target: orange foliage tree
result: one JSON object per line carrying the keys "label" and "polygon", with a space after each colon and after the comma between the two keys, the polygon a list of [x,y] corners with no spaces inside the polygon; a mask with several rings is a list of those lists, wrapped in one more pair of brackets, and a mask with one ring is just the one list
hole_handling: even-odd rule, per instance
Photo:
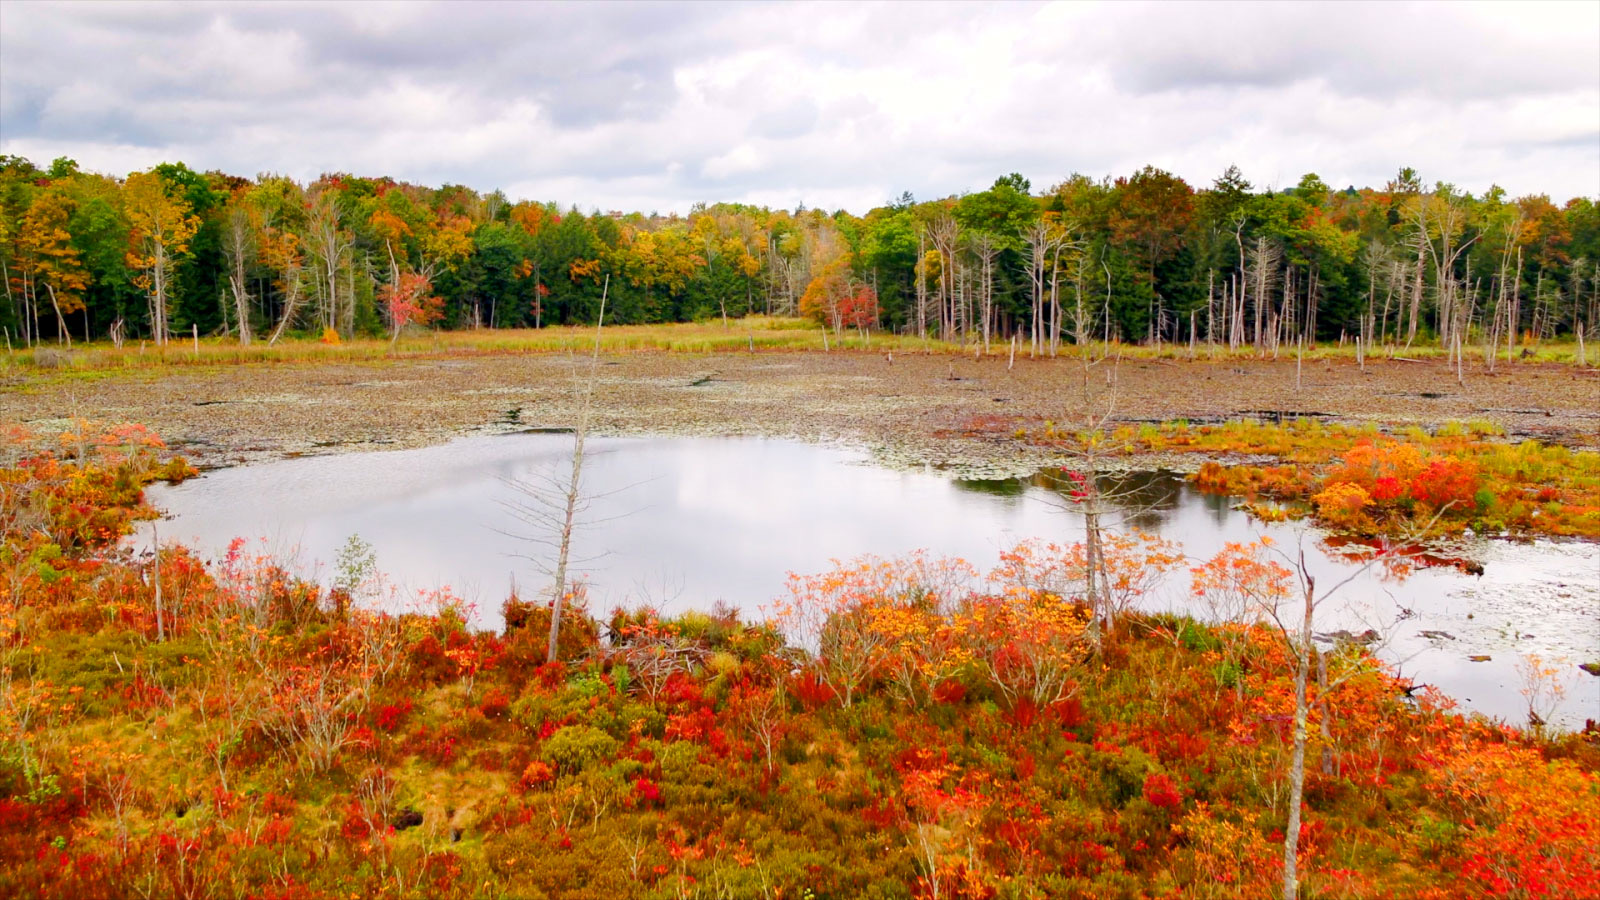
{"label": "orange foliage tree", "polygon": [[67,227],[69,213],[66,198],[57,191],[45,191],[38,194],[24,216],[17,242],[19,267],[21,271],[25,298],[36,302],[40,288],[48,295],[57,323],[58,339],[65,339],[70,346],[71,339],[65,315],[84,309],[82,294],[88,285],[88,274],[81,261],[81,253],[72,243]]}

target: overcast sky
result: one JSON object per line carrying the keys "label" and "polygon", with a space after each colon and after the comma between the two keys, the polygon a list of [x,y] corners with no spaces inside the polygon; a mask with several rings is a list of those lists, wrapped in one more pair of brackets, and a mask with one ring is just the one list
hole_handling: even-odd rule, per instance
{"label": "overcast sky", "polygon": [[88,169],[121,175],[168,160],[250,176],[271,170],[307,181],[328,170],[503,190],[511,196],[605,209],[683,211],[698,200],[868,210],[908,190],[922,200],[986,187],[1000,174],[1019,171],[1039,190],[1074,172],[1119,175],[1153,163],[1203,187],[1233,162],[1258,186],[1290,186],[1311,170],[1333,185],[1381,186],[1401,165],[1477,193],[1497,182],[1514,194],[1600,195],[1600,3],[1010,4],[863,5],[331,3],[26,3],[0,1],[0,151],[44,163],[65,154]]}

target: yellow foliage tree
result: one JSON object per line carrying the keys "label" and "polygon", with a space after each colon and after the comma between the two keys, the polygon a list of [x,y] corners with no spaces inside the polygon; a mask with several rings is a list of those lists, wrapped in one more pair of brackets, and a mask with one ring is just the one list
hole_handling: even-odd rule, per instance
{"label": "yellow foliage tree", "polygon": [[37,195],[24,216],[18,238],[20,267],[22,271],[25,295],[36,303],[41,287],[49,299],[57,321],[59,338],[71,342],[64,315],[84,309],[81,292],[87,288],[88,275],[80,259],[80,251],[71,244],[67,224],[70,213],[64,196],[52,189]]}
{"label": "yellow foliage tree", "polygon": [[124,186],[123,197],[125,210],[131,225],[128,264],[138,272],[134,280],[148,294],[152,335],[157,345],[165,345],[169,335],[168,312],[171,279],[178,260],[188,252],[189,244],[200,224],[199,218],[191,214],[190,208],[156,172],[131,173]]}

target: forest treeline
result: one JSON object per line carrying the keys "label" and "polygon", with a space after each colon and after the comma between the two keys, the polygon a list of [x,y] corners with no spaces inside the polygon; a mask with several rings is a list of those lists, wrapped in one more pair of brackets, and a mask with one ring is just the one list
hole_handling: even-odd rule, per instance
{"label": "forest treeline", "polygon": [[92,339],[165,341],[174,334],[231,335],[246,343],[297,333],[327,337],[395,333],[412,322],[452,328],[510,328],[593,322],[607,290],[607,322],[644,323],[762,314],[808,316],[836,331],[878,329],[964,342],[1018,339],[1037,353],[1084,341],[1205,342],[1237,349],[1346,339],[1386,345],[1488,343],[1494,345],[1595,333],[1600,314],[1600,211],[1594,198],[1509,197],[1497,187],[1477,197],[1403,169],[1382,188],[1334,190],[1312,173],[1288,190],[1258,190],[1233,166],[1201,189],[1153,166],[1114,180],[1075,175],[1039,193],[1020,175],[1001,176],[988,190],[919,203],[908,194],[863,216],[801,208],[792,211],[728,203],[696,206],[688,216],[584,211],[451,185],[435,188],[334,173],[306,186],[276,174],[247,178],[167,164],[120,178],[85,172],[65,157],[43,168],[21,157],[0,157],[0,265],[6,290],[0,323],[18,344]]}

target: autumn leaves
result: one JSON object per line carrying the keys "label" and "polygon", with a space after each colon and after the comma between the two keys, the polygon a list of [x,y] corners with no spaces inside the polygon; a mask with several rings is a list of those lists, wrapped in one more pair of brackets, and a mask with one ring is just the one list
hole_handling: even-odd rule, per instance
{"label": "autumn leaves", "polygon": [[[1182,568],[1186,560],[1175,545],[1138,532],[1128,535],[1105,535],[1098,563],[1092,570],[1084,546],[1028,541],[1002,552],[998,567],[982,576],[966,561],[917,553],[899,558],[862,557],[820,574],[790,576],[789,593],[771,609],[775,624],[797,644],[813,652],[812,672],[838,702],[847,708],[869,684],[884,683],[912,707],[929,703],[946,684],[977,678],[1010,708],[1046,709],[1073,696],[1081,665],[1138,601],[1152,592],[1167,573]],[[1250,622],[1268,615],[1289,598],[1292,572],[1264,557],[1262,546],[1230,544],[1216,557],[1192,568],[1193,592],[1230,621]],[[1092,577],[1098,591],[1087,590]]]}

